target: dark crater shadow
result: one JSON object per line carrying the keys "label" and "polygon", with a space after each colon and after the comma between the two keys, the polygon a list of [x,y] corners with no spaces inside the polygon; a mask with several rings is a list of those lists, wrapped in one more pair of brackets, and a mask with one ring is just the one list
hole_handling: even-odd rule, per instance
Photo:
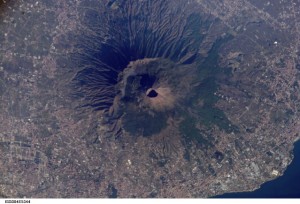
{"label": "dark crater shadow", "polygon": [[158,93],[153,89],[151,89],[147,94],[148,97],[153,98],[154,98],[158,96]]}

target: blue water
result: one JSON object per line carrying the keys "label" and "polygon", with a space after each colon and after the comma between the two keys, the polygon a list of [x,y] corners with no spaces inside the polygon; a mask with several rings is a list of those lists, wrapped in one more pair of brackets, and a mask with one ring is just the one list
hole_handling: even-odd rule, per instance
{"label": "blue water", "polygon": [[293,149],[294,157],[292,163],[288,167],[282,176],[274,180],[267,182],[261,186],[261,188],[251,192],[229,193],[214,197],[215,198],[300,198],[300,141],[297,141],[294,145],[294,151]]}

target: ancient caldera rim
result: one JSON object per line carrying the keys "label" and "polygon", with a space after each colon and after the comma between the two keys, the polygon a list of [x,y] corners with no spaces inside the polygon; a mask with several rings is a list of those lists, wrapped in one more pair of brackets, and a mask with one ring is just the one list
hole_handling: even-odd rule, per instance
{"label": "ancient caldera rim", "polygon": [[162,130],[166,128],[168,119],[174,110],[175,102],[178,98],[177,93],[186,92],[181,90],[179,85],[174,81],[178,81],[178,77],[186,76],[181,74],[177,76],[176,72],[173,71],[179,66],[169,59],[159,58],[146,58],[130,62],[128,66],[119,74],[116,86],[117,95],[116,96],[113,104],[109,111],[112,117],[117,120],[120,128],[131,135],[140,135],[147,137],[159,134]]}

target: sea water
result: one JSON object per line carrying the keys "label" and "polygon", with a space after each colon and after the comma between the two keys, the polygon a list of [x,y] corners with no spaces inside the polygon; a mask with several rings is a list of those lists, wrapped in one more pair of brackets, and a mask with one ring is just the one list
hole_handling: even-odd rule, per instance
{"label": "sea water", "polygon": [[300,141],[297,141],[294,145],[294,151],[293,149],[294,158],[290,165],[287,168],[283,175],[274,180],[265,183],[258,189],[254,191],[250,192],[228,193],[218,196],[213,198],[300,198]]}

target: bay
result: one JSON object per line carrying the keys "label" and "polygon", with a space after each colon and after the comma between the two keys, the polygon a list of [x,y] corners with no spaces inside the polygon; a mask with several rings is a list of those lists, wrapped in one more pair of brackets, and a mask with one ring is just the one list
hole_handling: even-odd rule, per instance
{"label": "bay", "polygon": [[287,168],[283,175],[279,177],[274,180],[262,184],[260,188],[254,191],[250,192],[227,193],[225,194],[213,197],[214,198],[300,198],[300,141],[298,141],[294,144],[293,155],[294,153],[294,158],[290,165]]}

